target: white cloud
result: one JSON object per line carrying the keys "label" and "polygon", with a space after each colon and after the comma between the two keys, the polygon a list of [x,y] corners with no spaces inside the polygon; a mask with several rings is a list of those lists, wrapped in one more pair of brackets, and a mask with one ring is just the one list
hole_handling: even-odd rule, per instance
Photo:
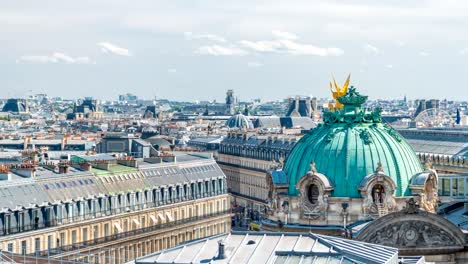
{"label": "white cloud", "polygon": [[380,53],[380,50],[376,47],[370,44],[365,44],[363,47],[363,48],[365,52],[370,54],[374,54],[376,55]]}
{"label": "white cloud", "polygon": [[129,50],[115,45],[108,42],[99,42],[101,43],[96,44],[101,47],[102,52],[107,53],[111,53],[116,55],[125,56],[131,56]]}
{"label": "white cloud", "polygon": [[287,49],[289,53],[299,55],[306,55],[327,56],[340,56],[344,54],[344,50],[337,48],[323,48],[308,44],[301,44],[288,40],[283,40],[282,43]]}
{"label": "white cloud", "polygon": [[246,55],[249,53],[244,50],[236,47],[229,47],[217,45],[213,45],[209,46],[205,46],[199,47],[196,51],[197,54],[205,55],[222,56],[241,56]]}
{"label": "white cloud", "polygon": [[273,30],[272,33],[277,37],[283,39],[295,40],[299,38],[298,37],[296,34],[288,32],[283,31]]}
{"label": "white cloud", "polygon": [[72,57],[64,53],[59,52],[55,52],[49,55],[25,55],[16,60],[17,63],[24,63],[39,64],[54,63],[77,64],[95,64],[95,62],[93,62],[88,58],[90,57]]}
{"label": "white cloud", "polygon": [[253,62],[249,62],[248,61],[247,66],[253,68],[257,68],[263,66],[263,64],[259,62],[251,61]]}
{"label": "white cloud", "polygon": [[429,53],[425,51],[422,51],[418,53],[419,56],[426,57],[430,55]]}
{"label": "white cloud", "polygon": [[282,40],[266,41],[251,41],[243,40],[238,43],[243,46],[257,52],[274,52],[287,53],[297,55],[304,55],[327,56],[339,56],[344,54],[344,51],[342,49],[330,47],[331,48],[324,48],[316,46],[309,44],[303,44],[295,42],[291,40],[281,39]]}
{"label": "white cloud", "polygon": [[170,68],[169,70],[168,68],[168,73],[176,73],[177,71],[178,70],[174,68]]}
{"label": "white cloud", "polygon": [[202,39],[208,40],[216,42],[220,42],[222,43],[226,42],[226,39],[220,36],[212,34],[195,34],[191,32],[184,32],[184,36],[187,40]]}
{"label": "white cloud", "polygon": [[282,47],[282,44],[278,41],[255,41],[241,40],[243,41],[239,41],[240,45],[258,52],[279,52]]}

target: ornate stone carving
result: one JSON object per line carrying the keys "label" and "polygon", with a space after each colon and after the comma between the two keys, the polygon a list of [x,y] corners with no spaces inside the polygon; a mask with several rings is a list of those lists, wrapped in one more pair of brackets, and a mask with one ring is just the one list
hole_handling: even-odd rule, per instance
{"label": "ornate stone carving", "polygon": [[[363,198],[362,209],[363,214],[371,217],[379,213],[379,208],[381,209],[381,213],[384,212],[392,212],[397,209],[397,205],[393,194],[396,188],[396,186],[392,179],[388,176],[386,176],[383,172],[382,164],[379,162],[376,169],[374,174],[369,175],[364,178],[360,185],[361,194]],[[378,195],[380,197],[373,197],[373,189],[376,185],[380,185],[384,191]],[[376,202],[376,200],[380,200],[382,202]]]}
{"label": "ornate stone carving", "polygon": [[429,212],[433,212],[434,214],[437,210],[438,204],[438,192],[436,176],[432,174],[431,174],[427,180],[424,186],[424,189],[422,193],[420,193],[420,199],[419,203],[421,208]]}
{"label": "ornate stone carving", "polygon": [[387,124],[385,125],[385,129],[389,135],[393,137],[397,142],[401,142],[402,140],[402,139],[399,133],[394,129]]}
{"label": "ornate stone carving", "polygon": [[372,143],[372,140],[370,134],[367,129],[362,129],[359,134],[361,139],[365,142],[364,143],[368,145],[368,144]]}
{"label": "ornate stone carving", "polygon": [[371,243],[375,243],[399,248],[400,252],[407,255],[421,255],[444,254],[463,250],[465,242],[465,236],[459,227],[458,227],[440,215],[429,213],[420,209],[418,204],[415,199],[411,198],[407,200],[406,206],[403,210],[389,214],[378,219],[369,224],[361,231],[357,237],[358,240]]}
{"label": "ornate stone carving", "polygon": [[319,218],[324,219],[325,217],[325,213],[328,206],[328,196],[326,195],[319,195],[315,204],[310,203],[307,198],[307,195],[305,190],[301,190],[300,194],[301,196],[301,207],[302,215],[308,218],[312,218],[315,219]]}
{"label": "ornate stone carving", "polygon": [[402,210],[403,213],[410,214],[415,214],[419,213],[419,206],[414,199],[415,198],[411,198],[406,201],[406,205]]}
{"label": "ornate stone carving", "polygon": [[[302,217],[315,219],[320,218],[325,218],[328,205],[328,196],[333,188],[328,180],[325,175],[318,173],[315,167],[315,162],[312,161],[310,165],[310,169],[305,176],[301,178],[296,187],[299,191],[301,212]],[[318,189],[317,200],[313,203],[309,200],[308,195],[309,187],[314,184]]]}
{"label": "ornate stone carving", "polygon": [[391,224],[384,229],[377,232],[367,240],[367,242],[396,247],[406,247],[429,246],[441,245],[446,246],[451,246],[455,245],[455,241],[442,229],[424,222],[416,221],[405,221],[399,223]]}
{"label": "ornate stone carving", "polygon": [[331,104],[330,111],[323,111],[323,118],[324,124],[341,123],[346,123],[350,126],[355,123],[381,123],[381,114],[382,110],[378,108],[371,112],[366,110],[361,107],[366,101],[368,96],[363,96],[358,93],[354,87],[351,87],[345,94],[336,98],[338,104],[344,106],[344,108],[340,107],[334,107]]}
{"label": "ornate stone carving", "polygon": [[375,170],[375,173],[378,174],[383,173],[383,169],[382,164],[379,160],[378,164],[377,162],[377,166]]}
{"label": "ornate stone carving", "polygon": [[364,96],[357,92],[355,87],[351,86],[345,95],[338,97],[337,98],[337,102],[338,100],[341,104],[346,105],[360,106],[366,102],[368,97],[369,96]]}
{"label": "ornate stone carving", "polygon": [[315,166],[315,161],[312,161],[310,164],[310,169],[308,173],[312,174],[313,175],[317,173],[317,170]]}

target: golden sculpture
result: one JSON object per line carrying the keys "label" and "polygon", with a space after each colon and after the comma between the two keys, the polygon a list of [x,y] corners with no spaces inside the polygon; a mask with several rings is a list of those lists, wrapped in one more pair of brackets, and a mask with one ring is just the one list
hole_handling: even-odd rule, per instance
{"label": "golden sculpture", "polygon": [[335,101],[335,103],[329,103],[329,109],[332,111],[343,108],[343,104],[339,103],[337,99],[337,98],[345,95],[347,92],[350,80],[350,74],[349,74],[343,86],[341,88],[338,84],[333,76],[333,84],[330,80],[330,89],[332,93],[333,98]]}

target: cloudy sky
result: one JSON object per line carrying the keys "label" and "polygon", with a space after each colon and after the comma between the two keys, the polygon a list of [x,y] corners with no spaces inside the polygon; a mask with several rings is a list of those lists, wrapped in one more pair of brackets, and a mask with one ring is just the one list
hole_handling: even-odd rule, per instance
{"label": "cloudy sky", "polygon": [[0,2],[0,89],[3,97],[22,97],[32,93],[46,93],[52,96],[75,98],[93,95],[98,98],[116,98],[118,94],[129,92],[145,98],[160,97],[185,100],[223,100],[226,89],[233,89],[241,101],[259,97],[264,100],[279,99],[298,94],[329,97],[328,83],[333,73],[341,83],[350,72],[352,84],[372,98],[398,98],[406,95],[410,98],[443,98],[468,100],[468,6],[468,1],[430,1],[418,0],[372,1],[368,0],[326,1],[260,1],[250,0],[222,1],[218,0],[124,1],[115,0],[39,1],[5,0]]}

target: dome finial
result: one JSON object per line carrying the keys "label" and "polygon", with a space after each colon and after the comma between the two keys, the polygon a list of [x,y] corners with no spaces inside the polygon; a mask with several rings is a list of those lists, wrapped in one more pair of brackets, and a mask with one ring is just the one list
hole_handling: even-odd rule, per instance
{"label": "dome finial", "polygon": [[344,96],[347,92],[350,81],[350,74],[349,74],[343,86],[341,87],[338,85],[333,75],[332,74],[333,84],[330,80],[330,89],[332,93],[333,99],[335,100],[335,104],[334,105],[330,103],[329,106],[330,107],[332,111],[343,108],[343,104],[337,100],[338,98],[339,97]]}
{"label": "dome finial", "polygon": [[316,165],[314,160],[312,160],[310,164],[310,168],[309,172],[313,173],[311,174],[316,174],[317,172],[316,166],[314,165]]}
{"label": "dome finial", "polygon": [[379,160],[378,164],[377,162],[377,166],[375,170],[375,173],[378,174],[383,173],[383,169],[382,164]]}

